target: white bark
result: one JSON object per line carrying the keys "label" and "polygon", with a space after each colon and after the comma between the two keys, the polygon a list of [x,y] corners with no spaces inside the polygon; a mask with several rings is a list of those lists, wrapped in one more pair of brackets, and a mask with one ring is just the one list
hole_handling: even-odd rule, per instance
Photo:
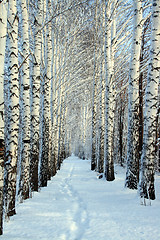
{"label": "white bark", "polygon": [[0,139],[4,139],[4,99],[3,95],[4,95],[3,91],[4,79],[3,81],[4,75],[4,65],[5,49],[6,41],[7,23],[7,10],[8,4],[6,0],[0,3]]}
{"label": "white bark", "polygon": [[[50,165],[51,155],[50,151],[51,139],[51,110],[50,106],[51,84],[51,58],[52,54],[51,37],[51,30],[50,25],[49,23],[46,27],[45,32],[45,55],[44,53],[45,58],[44,60],[45,64],[44,85],[44,89],[43,94],[44,102],[43,106],[44,108],[43,113],[42,134],[42,155],[40,171],[40,185],[43,186],[47,186],[47,182],[51,177],[51,171],[49,167]],[[46,0],[46,22],[48,21],[49,13],[49,4],[48,0]]]}
{"label": "white bark", "polygon": [[156,124],[158,104],[158,87],[159,83],[160,57],[160,23],[159,25],[160,19],[160,0],[152,0],[152,25],[151,38],[150,57],[148,69],[147,83],[145,95],[144,119],[144,130],[143,145],[141,162],[140,185],[139,183],[140,196],[145,198],[149,198],[153,200],[155,199],[154,176],[157,157],[155,152],[156,134]]}
{"label": "white bark", "polygon": [[[56,172],[55,160],[54,156],[54,118],[55,120],[54,113],[54,101],[55,93],[54,76],[54,68],[55,54],[54,56],[55,50],[55,38],[56,40],[55,33],[54,29],[55,31],[54,24],[55,26],[55,22],[53,19],[51,26],[51,38],[52,50],[51,67],[51,94],[50,98],[51,114],[51,176],[54,176]],[[54,10],[54,0],[51,0],[51,13],[53,16]]]}
{"label": "white bark", "polygon": [[42,0],[36,1],[36,5],[35,26],[34,47],[34,53],[35,61],[33,69],[33,73],[32,92],[32,97],[31,118],[31,145],[32,143],[31,152],[31,167],[30,171],[31,183],[31,190],[34,191],[38,191],[38,172],[39,152],[39,128],[40,118],[39,120],[40,112],[40,86],[42,77],[41,76],[41,64],[42,44],[42,35],[41,31],[38,31],[42,24]]}
{"label": "white bark", "polygon": [[[53,154],[53,161],[55,165],[55,172],[56,174],[57,166],[57,142],[56,138],[57,130],[57,104],[58,106],[57,99],[57,82],[58,62],[58,54],[59,50],[58,41],[58,37],[56,33],[54,36],[54,59],[53,82],[53,119],[52,132],[53,150],[52,148]],[[56,21],[55,23],[57,23],[57,18]]]}
{"label": "white bark", "polygon": [[134,14],[133,23],[134,27],[133,31],[132,50],[131,58],[130,62],[129,83],[129,90],[128,97],[129,95],[128,112],[128,131],[127,154],[127,163],[126,184],[125,182],[126,187],[133,189],[137,188],[138,171],[139,151],[138,152],[139,147],[138,143],[139,139],[139,88],[139,81],[140,53],[141,49],[142,29],[142,1],[140,0],[137,0],[133,1],[133,8]]}
{"label": "white bark", "polygon": [[[55,134],[54,147],[55,151],[56,165],[56,169],[58,169],[60,168],[58,160],[58,147],[59,141],[58,143],[59,137],[59,127],[60,115],[61,97],[61,76],[62,75],[58,76],[58,71],[60,68],[60,62],[61,60],[60,55],[61,57],[59,42],[57,38],[57,47],[56,49],[58,54],[57,58],[56,56],[55,66],[55,74],[56,78],[55,87],[56,91],[55,96],[55,123],[54,128]],[[60,37],[56,37],[58,38]],[[59,80],[58,78],[59,76]]]}
{"label": "white bark", "polygon": [[68,47],[66,43],[64,47],[63,45],[61,49],[60,47],[61,53],[60,51],[59,68],[59,73],[60,71],[59,78],[58,96],[57,116],[57,169],[61,169],[60,168],[62,162],[61,159],[61,152],[62,142],[61,138],[62,128],[61,130],[62,126],[63,110],[63,104],[64,92],[63,94],[64,89],[63,85],[65,80],[64,73],[65,61],[66,61],[65,57],[68,51]]}
{"label": "white bark", "polygon": [[5,52],[6,39],[7,25],[7,12],[8,4],[6,0],[1,2],[0,3],[0,235],[2,235],[3,231],[3,188],[4,162],[4,95],[3,88],[4,90],[4,72]]}
{"label": "white bark", "polygon": [[91,170],[95,170],[97,166],[96,153],[96,129],[97,131],[96,126],[96,111],[97,105],[96,107],[97,101],[96,103],[97,94],[96,73],[96,56],[97,58],[96,53],[96,42],[95,40],[94,53],[94,65],[93,82],[93,89],[92,106],[92,143],[91,152],[92,150],[91,155],[92,153],[91,158]]}
{"label": "white bark", "polygon": [[28,31],[29,33],[28,23],[29,25],[28,18],[28,13],[26,4],[26,0],[21,0],[21,7],[22,27],[22,56],[23,56],[21,65],[22,71],[22,101],[23,108],[22,106],[23,111],[22,116],[22,140],[21,159],[21,163],[20,190],[21,200],[23,199],[27,199],[29,196],[29,174],[30,168],[29,170],[30,164],[30,83],[29,62],[29,36]]}
{"label": "white bark", "polygon": [[[48,143],[48,147],[49,151],[48,156],[49,175],[49,179],[50,177],[51,179],[52,173],[51,169],[53,169],[53,162],[51,161],[52,151],[52,141],[51,143],[52,133],[51,135],[52,129],[51,130],[52,124],[52,111],[51,103],[52,105],[51,96],[51,88],[52,70],[53,70],[51,66],[52,66],[52,56],[53,58],[52,49],[52,28],[51,24],[49,24],[48,29],[48,36],[47,34],[48,40],[48,56],[47,73],[47,77],[49,81],[48,84],[48,103],[49,109],[48,107],[49,123],[49,134],[48,139],[49,137]],[[51,6],[50,3],[48,8],[49,10]]]}
{"label": "white bark", "polygon": [[114,113],[113,108],[114,110],[113,85],[113,76],[112,67],[111,63],[112,63],[111,55],[112,51],[111,40],[111,25],[112,21],[111,16],[111,3],[112,2],[108,1],[106,6],[104,6],[104,11],[105,31],[104,54],[105,64],[105,115],[105,152],[104,156],[105,162],[105,172],[106,178],[109,182],[114,180],[114,173],[113,154],[113,129]]}
{"label": "white bark", "polygon": [[91,170],[95,170],[97,167],[96,149],[96,133],[97,129],[96,123],[97,119],[96,118],[97,98],[97,82],[96,78],[97,58],[97,53],[98,43],[97,45],[98,40],[97,38],[98,34],[97,19],[98,15],[97,10],[98,12],[98,5],[97,7],[98,1],[96,0],[95,5],[96,3],[95,10],[95,18],[94,16],[95,22],[95,27],[94,44],[94,63],[93,80],[93,85],[92,90],[93,88],[92,99],[92,134],[91,132],[92,136],[91,155]]}
{"label": "white bark", "polygon": [[8,17],[8,34],[9,38],[8,41],[8,48],[9,50],[8,55],[9,61],[8,65],[9,79],[9,95],[8,118],[9,123],[8,130],[8,146],[6,150],[6,156],[5,169],[7,177],[7,183],[6,214],[11,217],[15,212],[15,200],[16,190],[17,168],[17,161],[18,135],[19,113],[19,92],[18,69],[18,25],[17,8],[17,4],[16,0],[12,0],[9,2]]}
{"label": "white bark", "polygon": [[[103,56],[103,50],[104,46],[101,46],[101,50],[100,55],[101,53],[100,70],[100,95],[99,118],[99,152],[98,167],[98,171],[99,173],[103,173],[104,171],[104,145],[105,121],[105,93],[104,88],[105,90],[104,77],[104,60],[102,56]],[[102,27],[101,32],[102,36],[101,40],[102,44],[101,42],[102,45],[104,41],[102,40],[104,39],[103,32],[103,27],[104,23],[102,23]]]}

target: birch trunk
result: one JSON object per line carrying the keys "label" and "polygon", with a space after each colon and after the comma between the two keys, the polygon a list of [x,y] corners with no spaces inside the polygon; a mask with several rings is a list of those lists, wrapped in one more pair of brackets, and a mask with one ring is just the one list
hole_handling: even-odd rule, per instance
{"label": "birch trunk", "polygon": [[7,28],[7,8],[8,4],[7,1],[3,1],[1,2],[0,3],[0,65],[1,63],[0,68],[0,139],[4,140],[4,99],[3,95],[4,95],[3,89],[4,81],[4,71],[5,53],[6,38]]}
{"label": "birch trunk", "polygon": [[22,52],[23,56],[21,65],[22,71],[22,103],[23,107],[22,120],[22,140],[21,161],[21,167],[20,186],[20,194],[21,200],[29,198],[29,179],[30,155],[30,83],[29,62],[29,49],[28,18],[28,13],[26,4],[26,0],[21,0],[21,7],[22,27]]}
{"label": "birch trunk", "polygon": [[[47,182],[49,178],[50,180],[51,175],[49,166],[50,162],[50,157],[51,157],[50,153],[51,135],[50,136],[51,130],[51,118],[50,99],[50,94],[51,94],[50,90],[51,86],[50,87],[51,81],[51,53],[52,55],[51,48],[51,31],[49,31],[50,27],[50,25],[46,25],[45,40],[45,66],[44,85],[44,89],[43,93],[44,103],[43,120],[42,127],[42,155],[40,171],[40,186],[47,186]],[[46,0],[46,22],[48,21],[49,9],[49,2],[50,1]]]}
{"label": "birch trunk", "polygon": [[[95,74],[95,69],[96,67],[94,66],[93,87],[93,100],[91,101],[93,101],[92,105],[93,103],[92,110],[92,147],[91,150],[92,148],[91,152],[92,150],[91,163],[91,170],[95,170],[96,168],[97,163],[96,162],[96,89]],[[93,54],[95,55],[95,53]],[[95,58],[95,56],[93,57]],[[94,61],[95,63],[95,60]]]}
{"label": "birch trunk", "polygon": [[1,63],[0,70],[0,235],[4,234],[3,233],[3,196],[4,170],[4,95],[3,88],[4,90],[4,72],[5,52],[6,39],[7,25],[7,9],[8,5],[7,1],[2,1],[0,4],[0,20],[1,18],[0,25],[0,65]]}
{"label": "birch trunk", "polygon": [[103,57],[104,47],[103,42],[104,44],[104,36],[103,31],[104,25],[104,21],[102,21],[101,26],[101,36],[102,34],[101,41],[101,49],[100,53],[101,57],[100,66],[100,103],[99,110],[100,108],[99,125],[99,154],[98,167],[98,171],[99,173],[103,173],[104,171],[104,137],[105,127],[104,125],[105,123],[104,118],[105,120],[104,114],[105,116],[105,96],[104,87],[105,89],[104,82],[104,61]]}
{"label": "birch trunk", "polygon": [[111,45],[111,4],[109,0],[106,5],[104,7],[104,11],[105,31],[104,54],[105,64],[105,153],[104,157],[105,161],[105,170],[106,180],[109,181],[113,181],[115,177],[114,176],[114,171],[113,152],[113,125],[114,117],[113,106],[114,102],[113,95],[113,82],[112,69],[111,60],[112,62],[111,55],[111,50],[112,52]]}
{"label": "birch trunk", "polygon": [[[60,114],[61,98],[61,79],[58,80],[60,81],[56,81],[60,83],[59,84],[57,91],[56,89],[56,101],[55,108],[56,106],[55,113],[56,118],[55,121],[55,142],[54,140],[55,146],[55,151],[56,165],[56,169],[60,170],[58,169],[60,169],[60,165],[58,161],[58,156],[59,140],[59,130]],[[58,48],[59,50],[59,47]]]}
{"label": "birch trunk", "polygon": [[[57,168],[57,153],[56,155],[57,145],[56,137],[57,131],[57,110],[58,106],[57,99],[57,80],[58,64],[58,54],[59,50],[58,41],[58,37],[55,33],[54,42],[54,47],[55,51],[54,52],[54,68],[53,75],[54,81],[53,85],[54,91],[53,110],[53,123],[52,128],[53,128],[52,132],[53,136],[53,161],[55,165],[55,169],[54,173],[56,174]],[[57,19],[56,22],[57,24]]]}
{"label": "birch trunk", "polygon": [[157,158],[155,150],[156,136],[156,123],[158,104],[158,89],[159,81],[160,59],[160,24],[159,26],[160,18],[160,0],[152,0],[152,23],[151,40],[150,55],[150,59],[148,69],[147,83],[145,95],[144,119],[144,126],[143,145],[141,161],[141,168],[139,188],[141,198],[149,198],[153,200],[155,199],[154,174],[155,172],[155,167]]}
{"label": "birch trunk", "polygon": [[[53,71],[52,64],[52,59],[53,55],[52,48],[52,24],[49,24],[48,27],[47,31],[48,45],[48,57],[47,72],[47,76],[49,80],[48,88],[49,86],[48,93],[48,103],[49,107],[48,111],[49,117],[49,142],[48,146],[49,150],[48,159],[48,164],[49,168],[48,175],[48,179],[51,179],[52,174],[53,170],[53,163],[51,158],[52,154],[52,128],[51,130],[52,124],[52,109],[51,104],[52,106],[51,95],[51,90],[52,72]],[[52,13],[50,9],[51,9],[52,5],[51,5],[50,1],[48,1],[48,5],[47,10],[48,8],[48,13]]]}
{"label": "birch trunk", "polygon": [[[54,155],[54,101],[55,93],[54,76],[54,67],[55,55],[54,57],[55,49],[55,36],[54,27],[55,21],[52,21],[51,30],[52,49],[52,53],[51,70],[51,96],[50,100],[51,112],[51,176],[54,176],[56,173],[56,167]],[[52,15],[53,13],[53,0],[52,1]]]}
{"label": "birch trunk", "polygon": [[92,138],[91,157],[91,170],[95,170],[97,166],[96,151],[96,106],[97,91],[96,76],[96,67],[97,49],[97,16],[97,2],[96,0],[95,13],[95,28],[94,45],[94,64],[93,81],[93,89],[92,106]]}
{"label": "birch trunk", "polygon": [[60,166],[61,164],[59,160],[59,150],[60,144],[59,140],[61,119],[61,110],[62,98],[62,94],[63,88],[62,90],[63,76],[63,68],[62,70],[63,63],[63,59],[65,52],[64,46],[61,46],[60,35],[62,28],[61,24],[62,16],[60,16],[57,23],[59,24],[59,32],[57,36],[56,43],[56,54],[57,56],[55,60],[55,91],[56,89],[55,96],[55,123],[54,127],[55,133],[55,142],[54,140],[55,148],[55,153],[56,165],[56,169],[60,170]]}
{"label": "birch trunk", "polygon": [[104,111],[105,113],[104,105],[105,107],[104,98],[105,100],[104,95],[104,80],[102,74],[102,63],[101,61],[100,80],[100,89],[101,93],[100,100],[100,109],[99,126],[99,154],[98,167],[98,171],[99,173],[103,173],[104,171],[104,134],[105,130],[104,125]]}
{"label": "birch trunk", "polygon": [[62,98],[61,96],[62,100],[61,101],[60,112],[60,116],[58,130],[58,169],[60,169],[62,161],[63,161],[63,131],[62,127],[64,115],[63,109],[64,111],[63,106],[63,98],[64,98],[62,94]]}
{"label": "birch trunk", "polygon": [[[143,94],[144,96],[143,89],[143,74],[144,76],[143,72],[140,72],[139,79],[139,147],[138,152],[139,150],[139,159],[137,163],[137,180],[139,183],[139,175],[140,161],[142,153],[143,139]],[[141,50],[140,57],[140,66],[142,66],[144,59],[144,42],[145,38],[144,40],[145,34],[145,28],[144,28],[142,36]]]}
{"label": "birch trunk", "polygon": [[[61,132],[63,113],[63,82],[64,84],[63,68],[62,68],[64,61],[64,57],[65,53],[68,49],[64,47],[62,47],[60,55],[59,64],[59,71],[62,73],[59,76],[59,82],[58,98],[57,115],[57,137],[56,135],[57,141],[57,169],[60,170],[61,164],[62,163],[61,158],[61,146],[62,148],[61,139]],[[66,44],[65,46],[67,47]]]}
{"label": "birch trunk", "polygon": [[38,0],[40,1],[36,1],[36,12],[34,24],[35,24],[34,48],[34,53],[35,61],[33,69],[32,91],[32,97],[31,118],[31,145],[32,143],[31,150],[31,154],[30,159],[31,157],[30,171],[31,191],[38,191],[38,173],[39,153],[39,128],[40,118],[39,120],[40,112],[40,93],[41,73],[41,57],[42,39],[42,35],[41,31],[36,31],[41,27],[42,23],[42,0]]}
{"label": "birch trunk", "polygon": [[18,141],[18,137],[19,115],[19,91],[18,68],[18,28],[17,5],[17,0],[12,0],[9,2],[8,17],[8,48],[9,50],[8,55],[9,61],[8,66],[9,66],[8,70],[9,74],[9,94],[8,117],[9,124],[7,136],[8,134],[8,146],[6,150],[5,173],[7,177],[7,184],[6,207],[6,212],[7,216],[11,216],[15,214],[15,202],[16,190],[17,168],[17,161]]}
{"label": "birch trunk", "polygon": [[65,151],[66,153],[65,148],[66,150],[65,141],[65,129],[64,124],[66,116],[67,111],[65,103],[66,101],[66,96],[64,96],[64,90],[63,88],[62,97],[60,109],[60,117],[59,130],[58,147],[58,159],[59,167],[60,167],[62,163],[65,158]]}
{"label": "birch trunk", "polygon": [[130,66],[129,81],[129,90],[128,97],[129,95],[128,112],[128,131],[127,154],[127,166],[126,179],[125,186],[131,189],[137,189],[138,170],[139,152],[139,144],[137,144],[139,140],[139,83],[138,85],[139,78],[140,72],[139,74],[140,60],[141,47],[142,31],[142,4],[141,0],[136,0],[134,1],[133,2],[133,9],[134,13],[133,24],[134,28],[133,32],[133,36],[132,49]]}

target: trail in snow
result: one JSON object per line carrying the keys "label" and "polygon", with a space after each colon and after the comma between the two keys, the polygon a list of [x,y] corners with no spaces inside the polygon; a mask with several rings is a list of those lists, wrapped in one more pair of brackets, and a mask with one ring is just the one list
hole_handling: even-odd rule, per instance
{"label": "trail in snow", "polygon": [[[117,173],[115,182],[107,182],[103,179],[97,179],[95,172],[90,171],[90,161],[86,160],[81,160],[73,156],[64,161],[61,169],[57,174],[48,184],[48,188],[42,188],[40,193],[34,193],[33,199],[29,199],[17,205],[17,214],[11,218],[9,222],[5,222],[4,227],[4,234],[0,239],[5,240],[86,240],[151,240],[149,239],[160,240],[160,192],[158,192],[157,200],[152,202],[152,206],[140,206],[136,191],[124,189],[124,182],[125,170],[116,165]],[[156,186],[160,186],[160,176],[156,177]]]}
{"label": "trail in snow", "polygon": [[62,192],[65,193],[67,202],[70,202],[71,207],[68,209],[68,213],[72,221],[70,225],[70,234],[69,239],[81,239],[84,233],[84,229],[87,228],[89,220],[88,215],[86,208],[85,202],[83,200],[80,196],[78,192],[74,189],[71,181],[74,173],[75,171],[75,163],[74,165],[72,164],[70,168],[70,171],[67,177],[66,179],[65,177],[64,183],[60,186],[62,186]]}

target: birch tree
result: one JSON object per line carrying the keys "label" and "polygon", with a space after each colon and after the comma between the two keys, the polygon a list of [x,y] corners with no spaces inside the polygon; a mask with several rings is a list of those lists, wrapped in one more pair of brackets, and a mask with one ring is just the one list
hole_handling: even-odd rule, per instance
{"label": "birch tree", "polygon": [[8,50],[9,48],[8,56],[9,60],[8,65],[9,87],[9,96],[8,115],[9,127],[6,129],[8,130],[7,134],[9,139],[8,144],[6,151],[5,162],[5,171],[7,183],[6,207],[6,212],[7,216],[11,216],[15,214],[15,202],[16,190],[17,168],[18,135],[19,113],[19,92],[18,69],[18,27],[17,4],[17,0],[12,0],[9,2],[8,15]]}
{"label": "birch tree", "polygon": [[132,49],[130,65],[129,80],[129,90],[128,97],[129,95],[128,112],[128,132],[127,155],[127,163],[126,184],[125,182],[126,187],[130,188],[131,189],[136,189],[137,187],[137,178],[139,155],[139,150],[138,152],[139,147],[138,144],[139,136],[139,87],[138,83],[139,77],[140,55],[141,48],[142,26],[142,4],[141,0],[137,0],[133,1],[133,13],[134,11],[133,24],[134,28],[133,30]]}
{"label": "birch tree", "polygon": [[[103,68],[104,64],[103,63],[103,59],[102,61],[101,59],[100,68],[100,89],[101,93],[100,100],[100,108],[99,125],[99,152],[98,167],[98,171],[99,173],[103,173],[104,171],[104,146],[105,126],[105,107],[104,109],[105,103],[105,90],[104,92],[105,87],[103,73]],[[101,46],[101,51],[102,51],[102,47]],[[102,52],[101,53],[102,56]],[[102,57],[100,58],[102,59]]]}
{"label": "birch tree", "polygon": [[38,191],[38,173],[39,153],[39,125],[40,121],[39,117],[40,111],[40,93],[41,73],[41,54],[42,48],[41,50],[42,44],[42,34],[40,30],[39,29],[41,28],[42,24],[42,1],[41,0],[35,2],[36,12],[34,22],[34,54],[35,62],[33,68],[32,90],[32,96],[31,117],[31,145],[32,143],[31,149],[31,153],[30,158],[31,156],[30,171],[31,191]]}
{"label": "birch tree", "polygon": [[[55,91],[54,84],[54,70],[55,54],[55,40],[56,36],[55,29],[55,25],[56,19],[53,19],[51,23],[51,39],[52,49],[51,66],[51,94],[50,98],[51,114],[51,176],[54,176],[56,174],[56,170],[54,154],[54,95]],[[51,0],[51,13],[53,16],[54,12],[54,0]]]}
{"label": "birch tree", "polygon": [[160,19],[160,0],[152,0],[152,18],[151,37],[150,42],[151,40],[150,51],[150,58],[148,68],[147,84],[145,94],[144,120],[144,126],[143,145],[141,161],[141,165],[140,180],[139,186],[140,196],[143,198],[148,198],[154,200],[155,198],[154,176],[156,160],[157,158],[155,150],[156,134],[156,123],[158,104],[158,87],[159,83],[160,57],[160,27],[159,23]]}
{"label": "birch tree", "polygon": [[[45,44],[44,42],[45,46],[44,50],[45,52],[44,58],[45,57],[44,61],[45,63],[44,84],[43,94],[44,102],[43,108],[44,108],[43,112],[42,129],[42,151],[40,171],[40,186],[47,186],[47,181],[51,176],[50,170],[49,167],[51,156],[50,150],[51,140],[51,134],[50,136],[51,130],[51,118],[50,99],[51,91],[50,93],[51,87],[51,58],[52,54],[51,43],[51,35],[50,22],[47,26],[46,24],[45,33],[45,40],[44,38]],[[46,0],[46,6],[44,10],[46,11],[46,16],[45,21],[47,22],[48,21],[49,13],[49,2],[50,1]]]}
{"label": "birch tree", "polygon": [[114,118],[113,120],[114,114],[114,108],[113,104],[114,100],[113,91],[113,78],[111,62],[112,62],[111,55],[112,51],[111,40],[111,25],[112,21],[111,16],[111,3],[109,0],[108,2],[104,1],[104,13],[105,30],[104,28],[105,33],[104,44],[104,48],[105,74],[105,147],[104,149],[105,153],[104,157],[105,161],[105,173],[107,181],[113,181],[115,177],[114,178],[114,173],[113,152],[113,124]]}
{"label": "birch tree", "polygon": [[100,66],[99,71],[99,90],[100,94],[99,99],[99,138],[99,147],[98,166],[97,165],[99,174],[104,172],[104,150],[105,126],[105,90],[104,67],[104,48],[105,48],[104,44],[105,34],[104,35],[105,22],[103,18],[104,16],[103,11],[104,7],[103,4],[100,4],[99,9],[100,7],[100,19],[99,32],[98,37],[100,45],[99,55],[100,60],[99,65]]}
{"label": "birch tree", "polygon": [[22,29],[21,33],[22,37],[22,62],[19,68],[20,69],[21,67],[22,71],[22,102],[22,110],[23,108],[22,117],[22,141],[21,158],[21,162],[20,181],[20,190],[21,200],[26,199],[29,197],[30,182],[29,176],[30,168],[30,82],[29,61],[29,33],[28,35],[29,30],[28,13],[26,4],[26,0],[21,0],[21,7]]}
{"label": "birch tree", "polygon": [[1,63],[0,70],[0,235],[2,235],[3,231],[3,184],[4,180],[3,182],[4,175],[3,177],[4,171],[4,96],[3,98],[4,92],[3,93],[4,87],[4,73],[5,53],[6,38],[7,28],[7,11],[8,5],[7,1],[4,1],[0,2],[0,65]]}
{"label": "birch tree", "polygon": [[97,28],[97,15],[98,1],[96,1],[95,6],[95,15],[94,19],[95,23],[94,22],[95,26],[94,43],[94,63],[93,80],[93,90],[92,105],[93,103],[92,110],[92,149],[91,166],[91,170],[95,170],[97,166],[96,149],[96,141],[97,133],[96,135],[97,128],[96,124],[97,120],[96,118],[97,102],[97,78],[96,74],[97,62],[97,33],[98,35]]}

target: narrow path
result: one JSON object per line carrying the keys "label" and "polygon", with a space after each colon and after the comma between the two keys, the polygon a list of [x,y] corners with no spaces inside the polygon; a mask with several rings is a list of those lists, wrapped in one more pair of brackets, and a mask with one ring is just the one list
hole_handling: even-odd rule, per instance
{"label": "narrow path", "polygon": [[[107,182],[103,179],[98,179],[95,172],[90,171],[90,161],[86,160],[81,160],[73,156],[64,161],[61,169],[57,174],[48,184],[48,187],[42,188],[39,193],[34,193],[33,199],[29,199],[17,205],[17,215],[13,216],[9,222],[5,222],[4,227],[4,235],[0,237],[3,240],[90,240],[138,240],[148,240],[152,239],[156,240],[160,239],[159,221],[160,211],[160,203],[157,199],[151,207],[143,207],[139,204],[136,191],[133,191],[124,189],[124,182],[125,170],[121,168],[118,169],[118,173],[114,182]],[[159,178],[156,185],[160,184]]]}
{"label": "narrow path", "polygon": [[68,219],[71,219],[69,237],[69,239],[81,239],[84,234],[85,230],[85,228],[86,230],[89,223],[89,218],[85,203],[78,193],[74,188],[72,183],[73,179],[72,181],[73,176],[76,171],[76,164],[71,162],[70,165],[70,170],[67,177],[65,178],[63,183],[61,183],[61,190],[64,195],[65,193],[65,200],[70,203],[70,206],[68,210],[67,209],[68,215]]}

